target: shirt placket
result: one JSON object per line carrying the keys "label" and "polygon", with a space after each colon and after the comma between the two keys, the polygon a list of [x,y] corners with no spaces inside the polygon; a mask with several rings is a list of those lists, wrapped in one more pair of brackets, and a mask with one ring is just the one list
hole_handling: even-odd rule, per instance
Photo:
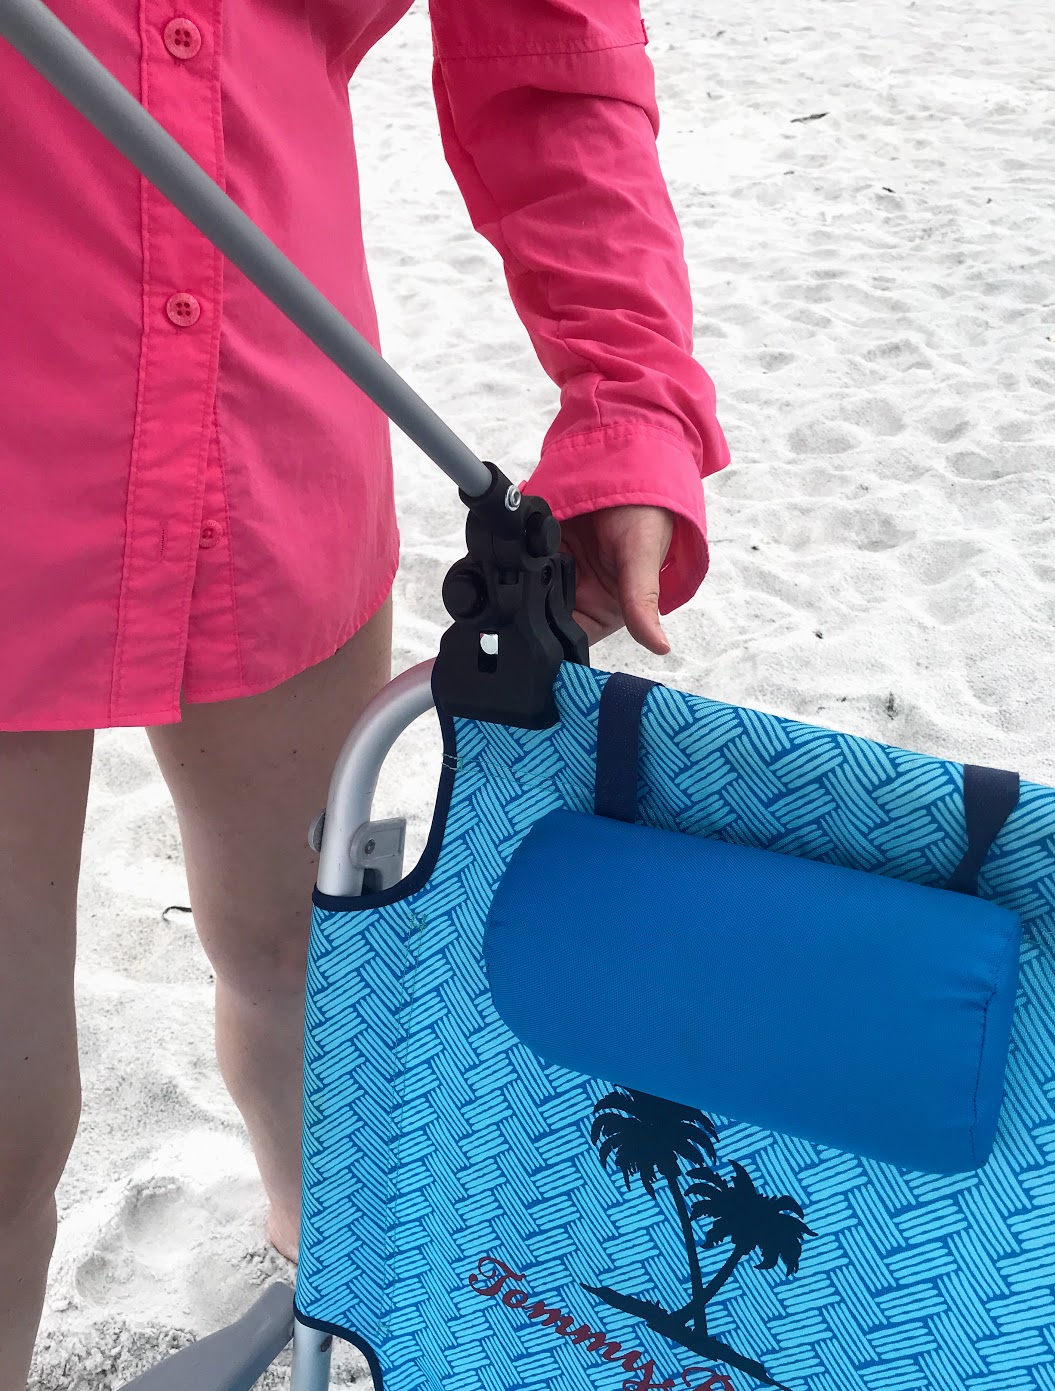
{"label": "shirt placket", "polygon": [[[148,711],[178,718],[193,581],[201,538],[203,497],[218,359],[223,267],[221,254],[161,193],[142,179],[143,322],[134,437],[131,456],[111,712],[112,721],[129,723]],[[140,0],[141,103],[206,172],[223,187],[223,148],[220,115],[220,0],[208,0],[189,14],[159,0]]]}

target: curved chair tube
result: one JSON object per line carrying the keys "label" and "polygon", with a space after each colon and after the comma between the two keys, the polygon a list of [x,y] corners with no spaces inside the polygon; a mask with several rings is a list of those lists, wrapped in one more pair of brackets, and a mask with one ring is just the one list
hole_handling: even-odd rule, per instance
{"label": "curved chair tube", "polygon": [[363,869],[354,864],[350,852],[352,837],[361,825],[370,820],[379,772],[393,745],[408,726],[433,706],[431,679],[435,659],[430,659],[406,671],[388,683],[368,705],[349,734],[339,756],[331,780],[324,823],[317,884],[321,893],[341,897],[362,893]]}

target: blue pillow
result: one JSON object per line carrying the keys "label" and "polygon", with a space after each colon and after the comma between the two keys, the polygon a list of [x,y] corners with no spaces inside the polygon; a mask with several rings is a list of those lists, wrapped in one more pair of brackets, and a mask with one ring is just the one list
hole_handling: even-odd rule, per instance
{"label": "blue pillow", "polygon": [[981,898],[764,850],[560,809],[537,821],[512,857],[492,902],[483,946],[494,1005],[509,1028],[546,1062],[736,1119],[925,1172],[962,1172],[984,1165],[995,1141],[1015,1002],[1021,932],[1018,915]]}

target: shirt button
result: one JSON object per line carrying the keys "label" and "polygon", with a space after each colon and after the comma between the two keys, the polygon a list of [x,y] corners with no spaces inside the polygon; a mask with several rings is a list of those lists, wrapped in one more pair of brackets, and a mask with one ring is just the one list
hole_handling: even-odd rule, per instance
{"label": "shirt button", "polygon": [[215,520],[205,520],[201,526],[199,541],[200,547],[206,549],[215,546],[224,537],[224,529],[221,523]]}
{"label": "shirt button", "polygon": [[194,325],[200,317],[201,311],[199,303],[194,296],[186,292],[180,292],[171,296],[166,304],[166,312],[171,321],[179,327]]}
{"label": "shirt button", "polygon": [[163,39],[167,49],[176,58],[186,60],[195,57],[202,47],[202,38],[199,28],[191,21],[183,16],[169,21],[163,32]]}

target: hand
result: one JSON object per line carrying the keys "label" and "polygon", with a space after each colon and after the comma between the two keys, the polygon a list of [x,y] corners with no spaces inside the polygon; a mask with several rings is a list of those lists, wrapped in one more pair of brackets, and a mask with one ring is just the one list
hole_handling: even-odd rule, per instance
{"label": "hand", "polygon": [[586,633],[590,646],[624,626],[638,643],[657,655],[666,655],[671,648],[661,626],[658,613],[659,575],[673,536],[674,515],[665,509],[641,505],[622,505],[574,517],[561,522],[562,539],[561,550],[573,556],[576,568],[576,608],[573,617]]}

